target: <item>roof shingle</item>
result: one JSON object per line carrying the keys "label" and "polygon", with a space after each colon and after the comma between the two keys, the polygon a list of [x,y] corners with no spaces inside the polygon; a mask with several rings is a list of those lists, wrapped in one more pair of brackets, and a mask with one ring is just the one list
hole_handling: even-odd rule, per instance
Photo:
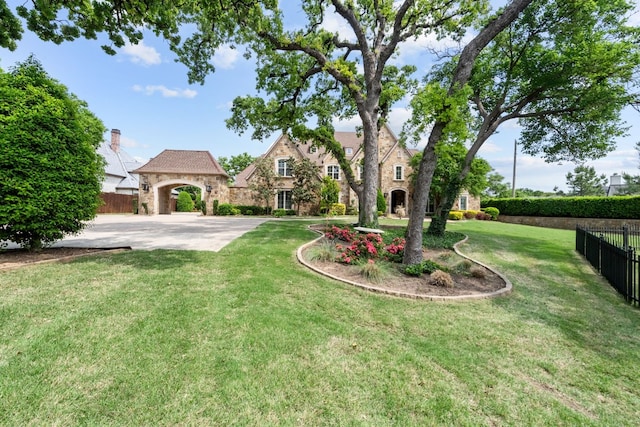
{"label": "roof shingle", "polygon": [[215,175],[223,175],[227,177],[229,176],[222,168],[212,155],[207,151],[181,150],[165,150],[157,156],[151,159],[144,165],[133,172],[138,173],[185,173]]}

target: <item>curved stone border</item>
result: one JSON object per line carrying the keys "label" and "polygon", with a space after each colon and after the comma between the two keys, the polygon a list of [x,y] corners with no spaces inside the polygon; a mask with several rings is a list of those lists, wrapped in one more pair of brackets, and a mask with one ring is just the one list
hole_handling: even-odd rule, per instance
{"label": "curved stone border", "polygon": [[119,247],[117,248],[82,248],[85,249],[99,249],[99,251],[91,252],[86,253],[77,255],[71,255],[64,257],[47,259],[45,260],[31,262],[17,265],[0,266],[0,271],[7,271],[20,268],[37,265],[52,263],[72,261],[78,258],[89,256],[93,256],[107,253],[110,254],[118,253],[132,250],[132,247]]}
{"label": "curved stone border", "polygon": [[512,284],[505,276],[494,269],[465,255],[459,251],[457,246],[467,241],[468,237],[459,242],[454,245],[454,251],[460,256],[489,270],[499,276],[505,283],[505,287],[493,292],[482,294],[459,295],[453,296],[444,296],[426,295],[390,290],[390,289],[367,285],[338,277],[313,266],[305,260],[302,254],[305,249],[311,246],[323,238],[324,236],[321,232],[314,230],[309,226],[310,230],[320,234],[321,236],[299,247],[295,253],[299,262],[308,268],[324,276],[365,290],[398,297],[424,300],[445,302],[450,301],[460,301],[484,299],[492,298],[508,294],[512,291]]}

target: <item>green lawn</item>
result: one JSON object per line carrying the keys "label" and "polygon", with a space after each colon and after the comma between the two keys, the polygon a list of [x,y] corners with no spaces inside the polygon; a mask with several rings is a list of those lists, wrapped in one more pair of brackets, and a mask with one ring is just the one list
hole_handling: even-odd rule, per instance
{"label": "green lawn", "polygon": [[369,293],[316,275],[296,263],[294,249],[316,236],[305,229],[308,222],[293,221],[267,222],[217,253],[185,251],[139,251],[79,259],[72,263],[35,266],[0,273],[0,425],[407,425],[498,426],[503,425],[632,426],[640,420],[640,310],[629,306],[574,252],[574,232],[487,222],[451,223],[449,229],[470,235],[462,251],[498,269],[514,283],[514,293],[497,299],[449,304],[407,300]]}

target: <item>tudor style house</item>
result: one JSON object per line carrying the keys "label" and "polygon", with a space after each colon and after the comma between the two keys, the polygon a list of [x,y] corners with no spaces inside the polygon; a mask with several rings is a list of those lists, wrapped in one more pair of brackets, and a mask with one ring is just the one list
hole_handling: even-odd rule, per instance
{"label": "tudor style house", "polygon": [[[290,141],[286,135],[281,135],[261,157],[272,160],[274,170],[281,178],[281,185],[274,196],[272,209],[293,209],[292,198],[293,179],[291,168],[287,161],[290,157],[299,160],[306,157],[318,167],[319,176],[330,176],[338,182],[341,188],[339,202],[349,207],[358,208],[358,196],[350,187],[334,156],[320,147],[316,147],[311,144],[298,144]],[[379,132],[378,155],[380,164],[378,176],[378,185],[386,200],[388,214],[409,213],[412,187],[410,180],[411,169],[410,160],[414,152],[401,145],[388,126],[384,126]],[[235,205],[251,205],[255,203],[250,187],[252,180],[257,178],[255,165],[250,165],[236,177],[234,185],[229,188],[229,202]],[[361,163],[364,155],[362,147],[362,137],[354,132],[335,132],[335,138],[341,144],[357,179],[362,173]],[[470,197],[468,193],[461,193],[455,209],[480,209],[479,199]],[[301,212],[305,212],[306,207],[302,207]]]}

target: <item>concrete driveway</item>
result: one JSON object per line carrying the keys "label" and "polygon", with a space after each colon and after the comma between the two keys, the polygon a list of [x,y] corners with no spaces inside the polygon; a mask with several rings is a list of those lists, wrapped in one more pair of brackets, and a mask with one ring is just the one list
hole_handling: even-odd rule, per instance
{"label": "concrete driveway", "polygon": [[98,215],[95,220],[88,225],[80,235],[68,237],[58,242],[52,246],[109,248],[120,247],[129,247],[142,250],[163,249],[218,251],[233,240],[270,219],[259,217],[242,217],[202,216],[196,213],[192,214],[175,213],[170,215],[158,215],[154,216],[138,215]]}

